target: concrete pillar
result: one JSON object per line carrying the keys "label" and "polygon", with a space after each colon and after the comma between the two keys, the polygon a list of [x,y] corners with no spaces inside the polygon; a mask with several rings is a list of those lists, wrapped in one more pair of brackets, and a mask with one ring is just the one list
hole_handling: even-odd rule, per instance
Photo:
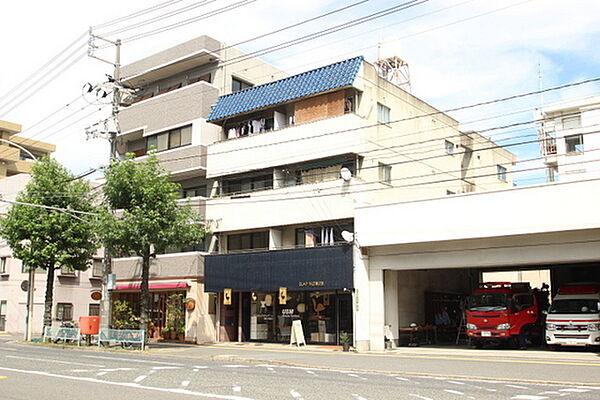
{"label": "concrete pillar", "polygon": [[370,350],[370,329],[369,331],[370,321],[369,294],[368,256],[363,256],[358,246],[353,246],[354,277],[354,291],[353,295],[354,323],[354,346],[356,350],[360,352]]}
{"label": "concrete pillar", "polygon": [[283,232],[281,229],[277,229],[271,228],[269,231],[269,250],[273,250],[280,249],[283,247]]}
{"label": "concrete pillar", "polygon": [[398,271],[390,270],[386,270],[384,273],[384,291],[385,313],[385,324],[390,326],[391,332],[393,336],[395,345],[398,346],[399,318],[399,310],[398,287]]}
{"label": "concrete pillar", "polygon": [[369,327],[370,331],[369,338],[371,351],[383,351],[385,348],[384,338],[385,312],[384,289],[384,271],[381,269],[369,269],[369,296],[370,322]]}

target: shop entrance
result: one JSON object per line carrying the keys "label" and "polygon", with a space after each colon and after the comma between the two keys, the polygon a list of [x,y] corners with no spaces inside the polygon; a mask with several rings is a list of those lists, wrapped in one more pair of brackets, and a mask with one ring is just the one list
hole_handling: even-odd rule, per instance
{"label": "shop entrance", "polygon": [[334,344],[339,344],[339,333],[345,332],[351,335],[353,331],[352,316],[352,297],[350,293],[334,291],[299,292],[288,292],[285,304],[279,302],[278,293],[258,293],[254,292],[243,296],[245,302],[249,303],[249,307],[243,307],[243,316],[244,338],[250,341],[289,343],[291,332],[292,321],[301,320],[305,337],[307,343]]}

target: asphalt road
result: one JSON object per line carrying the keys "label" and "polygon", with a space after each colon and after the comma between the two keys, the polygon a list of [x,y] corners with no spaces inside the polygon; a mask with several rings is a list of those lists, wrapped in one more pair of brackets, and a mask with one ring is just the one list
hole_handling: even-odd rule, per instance
{"label": "asphalt road", "polygon": [[[220,356],[226,361],[204,358],[190,358],[187,350],[178,356],[155,353],[91,351],[0,342],[0,396],[1,400],[42,399],[46,400],[95,399],[187,399],[196,398],[241,400],[250,399],[334,400],[339,399],[361,400],[394,399],[451,400],[455,399],[484,400],[491,399],[532,400],[558,399],[589,400],[600,398],[600,387],[571,384],[560,385],[494,380],[460,379],[440,376],[414,375],[407,373],[376,373],[360,372],[353,369],[305,367],[272,363],[232,361],[230,349],[222,348]],[[353,355],[325,353],[323,357],[351,360]]]}

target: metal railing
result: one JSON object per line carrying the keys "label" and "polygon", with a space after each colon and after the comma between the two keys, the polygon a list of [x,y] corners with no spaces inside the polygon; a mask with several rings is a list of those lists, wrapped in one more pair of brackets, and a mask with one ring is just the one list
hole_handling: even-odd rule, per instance
{"label": "metal railing", "polygon": [[79,347],[81,337],[79,328],[63,327],[59,327],[45,326],[44,329],[43,341],[49,340],[56,341],[60,340],[69,341],[76,341]]}
{"label": "metal railing", "polygon": [[145,349],[145,330],[128,330],[106,329],[102,329],[99,333],[97,342],[99,347],[104,343],[119,343],[124,348],[132,348],[137,345],[139,345],[142,351]]}

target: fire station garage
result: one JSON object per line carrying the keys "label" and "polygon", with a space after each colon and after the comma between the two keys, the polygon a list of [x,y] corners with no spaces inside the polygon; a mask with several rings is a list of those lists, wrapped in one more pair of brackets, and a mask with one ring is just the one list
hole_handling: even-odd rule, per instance
{"label": "fire station garage", "polygon": [[[464,340],[468,321],[462,320],[469,295],[478,290],[483,282],[496,282],[501,284],[488,290],[512,294],[509,298],[531,302],[530,297],[513,295],[525,293],[523,287],[510,287],[509,282],[529,282],[532,289],[527,289],[532,296],[552,298],[562,286],[575,283],[600,282],[600,213],[591,213],[600,202],[600,181],[548,184],[486,192],[480,192],[416,201],[362,207],[357,210],[356,221],[355,283],[359,307],[354,311],[358,327],[364,321],[368,329],[356,329],[356,345],[373,350],[382,349],[390,337],[395,344],[442,343],[454,344],[459,339]],[[526,308],[526,318],[546,318],[538,314],[549,306],[541,300],[538,309]],[[477,335],[497,335],[485,329]],[[368,276],[368,282],[361,283],[360,276]],[[506,332],[516,340],[515,332]]]}

